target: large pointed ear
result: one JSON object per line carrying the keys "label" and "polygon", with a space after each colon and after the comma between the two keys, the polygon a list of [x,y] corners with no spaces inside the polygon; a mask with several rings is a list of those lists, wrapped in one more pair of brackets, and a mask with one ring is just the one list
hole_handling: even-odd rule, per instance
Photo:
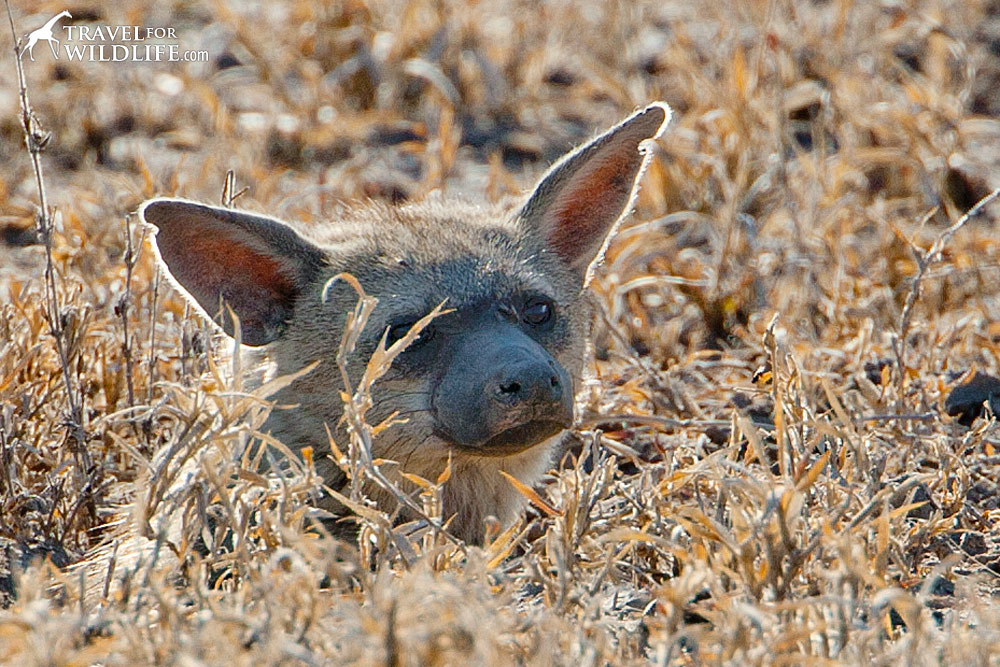
{"label": "large pointed ear", "polygon": [[138,211],[141,220],[157,227],[154,243],[159,260],[178,287],[231,336],[234,332],[233,321],[223,303],[234,311],[240,322],[242,343],[255,346],[266,344],[278,337],[291,317],[297,296],[315,277],[325,262],[324,252],[302,237],[286,224],[270,218],[241,211],[214,207],[183,200],[161,198],[145,202]]}
{"label": "large pointed ear", "polygon": [[520,212],[521,222],[530,232],[539,235],[545,245],[577,272],[583,284],[587,282],[591,265],[599,262],[607,240],[624,214],[633,204],[638,188],[637,183],[650,158],[643,142],[660,136],[671,116],[670,106],[657,101],[561,159],[544,176]]}

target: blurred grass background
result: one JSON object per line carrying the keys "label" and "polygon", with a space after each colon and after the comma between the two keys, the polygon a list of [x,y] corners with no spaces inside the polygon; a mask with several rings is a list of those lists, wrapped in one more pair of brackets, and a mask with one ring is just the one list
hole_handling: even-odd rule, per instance
{"label": "blurred grass background", "polygon": [[[0,294],[0,560],[14,573],[41,557],[29,577],[0,579],[8,609],[0,614],[0,656],[4,661],[124,663],[166,661],[587,664],[668,663],[995,664],[1000,645],[997,433],[990,418],[959,424],[944,411],[944,397],[974,371],[999,375],[1000,249],[994,208],[959,228],[932,263],[924,254],[961,215],[1000,184],[1000,4],[984,1],[506,2],[435,1],[71,3],[14,1],[11,10],[20,37],[65,8],[74,16],[60,24],[173,26],[182,50],[207,50],[207,63],[97,63],[54,60],[42,42],[23,60],[33,108],[50,137],[42,157],[49,201],[56,211],[53,253],[65,365],[45,321],[44,255],[34,230],[38,194],[23,136],[10,32],[0,32]],[[197,557],[180,582],[154,561],[98,606],[78,600],[87,583],[59,569],[91,557],[136,496],[150,508],[157,453],[196,423],[205,428],[184,447],[228,451],[254,423],[208,360],[216,342],[156,272],[147,247],[130,272],[125,256],[127,214],[157,193],[218,202],[229,169],[235,173],[239,205],[306,222],[335,221],[338,201],[365,198],[400,203],[433,193],[490,199],[521,193],[560,154],[651,100],[671,103],[676,114],[647,174],[636,212],[613,244],[595,287],[606,307],[596,334],[597,378],[586,387],[587,423],[604,433],[580,435],[587,461],[570,462],[539,491],[556,512],[534,508],[517,534],[463,553],[421,534],[390,539],[383,525],[378,555],[307,536],[299,497],[272,518],[275,493],[223,456],[204,463],[196,479],[206,504],[227,497],[234,512],[216,521],[241,536],[238,549]],[[71,415],[63,366],[80,415]]]}

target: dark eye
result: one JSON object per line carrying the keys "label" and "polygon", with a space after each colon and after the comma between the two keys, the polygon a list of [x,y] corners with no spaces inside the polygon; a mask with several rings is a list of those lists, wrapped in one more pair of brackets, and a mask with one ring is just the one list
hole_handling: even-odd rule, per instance
{"label": "dark eye", "polygon": [[[391,326],[389,329],[386,341],[386,346],[389,347],[404,337],[409,331],[414,326],[415,322],[407,322]],[[434,334],[433,327],[429,325],[422,330],[417,338],[410,345],[407,349],[413,349],[427,342],[433,338]]]}
{"label": "dark eye", "polygon": [[551,321],[554,314],[554,304],[550,301],[546,299],[532,299],[527,302],[523,310],[522,315],[523,321],[532,326],[541,326]]}

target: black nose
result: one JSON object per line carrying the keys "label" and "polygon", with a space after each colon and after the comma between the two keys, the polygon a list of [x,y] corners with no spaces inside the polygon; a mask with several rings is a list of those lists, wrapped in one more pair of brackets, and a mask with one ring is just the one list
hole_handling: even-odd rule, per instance
{"label": "black nose", "polygon": [[491,318],[489,325],[454,338],[455,347],[442,356],[445,369],[433,390],[431,406],[436,434],[452,444],[489,455],[508,455],[522,451],[552,436],[573,423],[573,379],[547,350],[515,326],[497,326]]}
{"label": "black nose", "polygon": [[553,364],[544,360],[528,360],[503,369],[498,375],[494,383],[494,398],[504,404],[512,407],[522,404],[542,405],[561,402],[563,398],[563,386],[558,373]]}

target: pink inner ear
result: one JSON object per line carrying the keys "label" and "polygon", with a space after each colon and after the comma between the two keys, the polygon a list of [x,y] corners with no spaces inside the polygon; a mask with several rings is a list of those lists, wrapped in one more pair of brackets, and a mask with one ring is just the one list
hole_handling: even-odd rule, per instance
{"label": "pink inner ear", "polygon": [[198,253],[209,262],[205,268],[205,284],[233,285],[237,284],[252,285],[277,297],[293,294],[295,290],[295,282],[282,270],[281,263],[270,256],[256,251],[248,246],[221,239],[197,239]]}
{"label": "pink inner ear", "polygon": [[643,141],[659,137],[670,117],[669,106],[657,101],[560,160],[540,182],[519,214],[530,232],[535,233],[546,246],[565,261],[586,283],[590,265],[599,258],[607,238],[631,203],[637,180],[648,156],[641,148]]}
{"label": "pink inner ear", "polygon": [[295,283],[277,260],[248,246],[222,239],[210,238],[193,240],[198,246],[197,254],[207,261],[203,269],[203,277],[194,279],[207,286],[219,285],[224,296],[235,308],[235,300],[251,301],[257,298],[263,298],[284,303],[294,297]]}
{"label": "pink inner ear", "polygon": [[593,164],[588,164],[563,187],[548,214],[552,224],[549,231],[549,245],[562,257],[571,264],[590,251],[609,232],[609,225],[618,219],[623,212],[633,188],[635,176],[644,158],[637,148],[630,150],[609,151],[608,155],[592,159]]}
{"label": "pink inner ear", "polygon": [[[297,289],[297,276],[281,259],[255,246],[245,233],[221,226],[206,216],[198,225],[172,225],[166,221],[158,221],[163,227],[156,240],[160,255],[174,277],[211,317],[218,315],[220,295],[240,318],[244,344],[258,345],[269,341],[293,308]],[[223,312],[224,329],[232,335],[232,324],[229,317]]]}

